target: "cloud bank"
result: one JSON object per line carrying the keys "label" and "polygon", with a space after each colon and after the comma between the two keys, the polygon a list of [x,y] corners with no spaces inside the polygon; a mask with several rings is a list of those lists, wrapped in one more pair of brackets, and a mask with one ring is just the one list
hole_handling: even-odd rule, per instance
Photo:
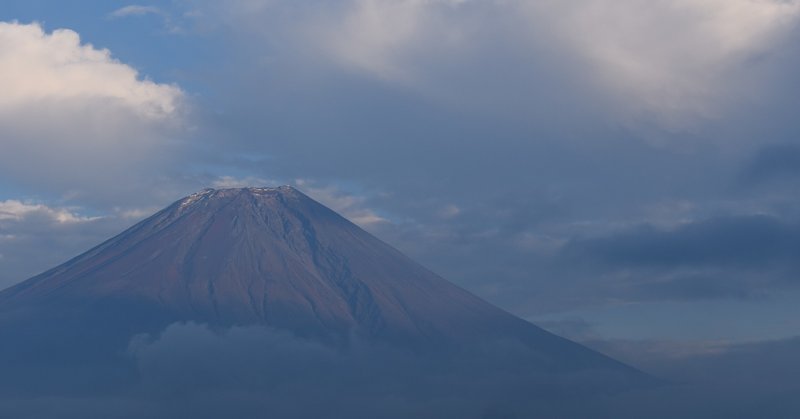
{"label": "cloud bank", "polygon": [[102,216],[85,214],[85,210],[81,208],[48,205],[34,201],[6,200],[0,202],[0,265],[3,269],[0,273],[0,290],[5,288],[59,264],[89,249],[117,233],[135,218],[126,217],[125,213],[113,213]]}
{"label": "cloud bank", "polygon": [[[597,391],[597,383],[607,383],[608,376],[590,374],[553,381],[514,363],[514,345],[487,345],[482,351],[451,361],[450,367],[438,362],[427,362],[410,353],[362,343],[344,351],[286,333],[262,327],[237,327],[217,331],[200,324],[173,324],[157,335],[141,335],[131,340],[127,356],[136,372],[134,384],[109,388],[105,394],[57,393],[32,397],[7,393],[0,396],[0,413],[22,418],[32,418],[57,412],[60,418],[84,417],[89,414],[113,417],[218,417],[225,414],[248,419],[269,416],[300,419],[334,415],[356,418],[464,418],[485,419],[545,417],[673,418],[725,418],[734,415],[783,417],[796,412],[797,339],[733,346],[677,355],[673,344],[666,356],[657,342],[594,341],[593,346],[661,372],[669,382],[622,391]],[[500,356],[506,359],[496,364],[485,364],[485,359]],[[68,382],[75,377],[57,377]]]}
{"label": "cloud bank", "polygon": [[67,29],[59,29],[48,33],[38,24],[2,22],[0,26],[0,82],[0,138],[3,152],[0,156],[0,174],[25,184],[38,186],[42,190],[79,190],[85,193],[91,187],[111,193],[112,184],[131,179],[142,172],[140,167],[158,163],[181,124],[184,93],[174,85],[159,84],[141,77],[134,68],[114,59],[109,51],[82,43],[77,33]]}
{"label": "cloud bank", "polygon": [[800,17],[800,2],[776,0],[584,0],[568,3],[546,0],[531,1],[419,0],[350,0],[336,3],[241,0],[216,8],[203,1],[195,1],[197,15],[205,25],[221,25],[263,41],[261,54],[315,55],[311,62],[334,66],[390,84],[397,84],[446,103],[472,102],[486,109],[500,101],[516,105],[530,105],[547,84],[558,86],[567,96],[583,94],[580,100],[591,100],[605,95],[606,114],[621,123],[634,126],[654,124],[660,128],[679,131],[694,127],[701,120],[720,117],[738,102],[757,101],[761,91],[770,85],[767,69],[772,56],[780,56]]}

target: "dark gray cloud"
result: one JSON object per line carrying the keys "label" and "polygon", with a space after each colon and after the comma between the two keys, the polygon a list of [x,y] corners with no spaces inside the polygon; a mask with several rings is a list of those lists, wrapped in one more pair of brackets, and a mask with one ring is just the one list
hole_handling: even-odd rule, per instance
{"label": "dark gray cloud", "polygon": [[564,248],[564,256],[587,264],[598,263],[622,268],[639,267],[672,268],[719,266],[748,269],[764,268],[776,264],[796,264],[796,252],[800,245],[800,227],[769,216],[742,216],[738,217],[720,217],[686,224],[670,230],[665,230],[647,226],[601,238],[574,239]]}
{"label": "dark gray cloud", "polygon": [[790,180],[796,180],[800,175],[800,145],[794,144],[782,144],[763,147],[758,151],[742,174],[742,180],[747,184],[758,184],[771,181]]}
{"label": "dark gray cloud", "polygon": [[702,300],[721,298],[746,298],[764,295],[773,289],[796,286],[800,271],[795,255],[800,245],[800,229],[797,224],[770,216],[723,216],[684,224],[670,229],[658,228],[646,225],[602,237],[573,239],[561,249],[558,263],[587,278],[587,283],[598,277],[625,299]]}
{"label": "dark gray cloud", "polygon": [[597,349],[650,371],[676,383],[663,391],[644,394],[637,400],[629,400],[632,406],[648,407],[664,417],[697,417],[701,418],[752,417],[794,417],[800,410],[800,403],[795,396],[800,389],[796,379],[800,371],[800,366],[795,355],[800,347],[800,338],[791,338],[781,340],[734,344],[722,342],[616,341],[596,341],[587,343]]}
{"label": "dark gray cloud", "polygon": [[602,336],[595,323],[578,317],[544,323],[547,329],[568,337],[665,380],[668,384],[660,388],[609,398],[606,408],[611,406],[622,417],[683,417],[698,418],[757,417],[763,415],[774,417],[794,417],[800,410],[800,406],[794,396],[798,390],[797,376],[800,372],[800,364],[794,356],[800,347],[800,337],[778,339],[746,341],[715,340],[703,338],[693,340],[679,339],[611,339]]}
{"label": "dark gray cloud", "polygon": [[[518,355],[529,352],[513,342],[486,342],[479,347],[465,348],[447,360],[353,339],[347,348],[334,348],[286,333],[259,327],[238,327],[222,330],[213,330],[198,324],[173,324],[156,336],[139,336],[131,341],[128,355],[137,370],[135,382],[125,387],[115,386],[101,392],[94,390],[88,394],[59,390],[46,397],[37,394],[28,400],[10,392],[0,397],[0,413],[22,417],[34,417],[54,411],[54,405],[62,406],[59,417],[84,417],[89,412],[102,412],[110,417],[209,417],[228,415],[245,418],[255,417],[312,418],[323,416],[363,418],[381,417],[394,418],[481,418],[526,417],[533,413],[565,418],[587,411],[605,397],[619,391],[620,377],[604,371],[590,371],[554,376],[519,362]],[[45,373],[49,379],[86,385],[93,367],[90,363],[79,373],[60,378],[55,370]],[[7,375],[3,380],[16,379]]]}
{"label": "dark gray cloud", "polygon": [[[360,418],[380,417],[483,418],[525,418],[535,414],[550,417],[666,418],[675,417],[700,418],[751,417],[764,413],[772,417],[793,417],[800,409],[796,400],[798,365],[795,355],[800,341],[793,339],[755,343],[630,341],[593,339],[586,342],[594,347],[667,379],[662,385],[620,392],[593,392],[573,387],[574,394],[553,393],[554,386],[570,388],[570,380],[539,382],[536,375],[494,365],[484,371],[476,358],[465,358],[455,364],[471,366],[466,377],[441,368],[440,364],[426,365],[409,353],[362,344],[348,353],[285,333],[254,327],[213,330],[197,324],[174,324],[157,336],[140,336],[131,342],[129,353],[138,368],[138,383],[124,390],[89,396],[77,394],[24,398],[7,394],[0,398],[0,414],[23,418],[54,414],[65,418],[84,417],[88,414],[119,418],[191,416],[201,418],[228,415],[244,418],[258,417],[307,418],[333,415]],[[485,347],[479,356],[513,355],[513,348],[506,346]],[[572,377],[582,384],[609,377]]]}

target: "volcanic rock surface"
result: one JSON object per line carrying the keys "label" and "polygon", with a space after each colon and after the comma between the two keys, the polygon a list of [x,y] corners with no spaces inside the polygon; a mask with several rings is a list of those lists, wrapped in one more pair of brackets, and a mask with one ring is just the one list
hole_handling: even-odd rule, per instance
{"label": "volcanic rock surface", "polygon": [[207,189],[180,200],[115,237],[56,268],[0,292],[0,338],[17,344],[3,346],[0,353],[6,360],[29,359],[57,364],[61,358],[89,362],[123,351],[134,334],[155,333],[176,322],[196,322],[220,328],[235,326],[260,325],[341,346],[353,338],[421,352],[454,351],[498,341],[515,342],[526,348],[526,363],[542,371],[558,372],[602,369],[637,376],[637,371],[589,349],[552,334],[506,312],[439,277],[339,215],[295,189],[287,186],[275,188]]}

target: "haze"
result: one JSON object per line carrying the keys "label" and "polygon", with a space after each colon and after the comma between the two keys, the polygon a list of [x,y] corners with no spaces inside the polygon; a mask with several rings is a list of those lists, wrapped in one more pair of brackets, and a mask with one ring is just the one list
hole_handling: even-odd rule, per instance
{"label": "haze", "polygon": [[[591,409],[609,408],[614,417],[650,410],[695,417],[797,417],[799,329],[800,167],[800,2],[793,0],[529,0],[346,0],[332,3],[318,0],[163,1],[159,2],[7,0],[0,9],[0,285],[3,290],[66,262],[186,196],[207,189],[292,185],[445,279],[505,311],[666,382],[682,384],[665,392],[589,402]],[[214,329],[199,322],[168,327],[161,340],[137,347],[151,373],[177,350],[200,342],[210,350],[196,361],[208,365],[215,356],[253,358],[252,348],[274,347],[278,357],[298,351],[318,360],[328,357],[326,350],[240,327],[227,335],[233,343],[220,343]],[[67,402],[75,417],[102,405],[106,412],[168,412],[151,399],[104,398],[94,394]],[[16,395],[0,397],[0,415],[40,417],[65,406]],[[180,364],[153,381],[158,397],[185,384]],[[405,413],[390,396],[375,404]],[[263,373],[298,377],[267,365]],[[289,401],[275,415],[291,418]],[[203,378],[222,381],[216,369]],[[503,416],[491,409],[474,413]]]}

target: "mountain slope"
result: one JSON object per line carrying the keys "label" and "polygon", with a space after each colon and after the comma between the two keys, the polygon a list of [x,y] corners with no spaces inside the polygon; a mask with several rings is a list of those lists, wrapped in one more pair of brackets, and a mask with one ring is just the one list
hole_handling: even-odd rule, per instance
{"label": "mountain slope", "polygon": [[172,323],[191,321],[219,327],[261,325],[328,342],[345,343],[352,337],[425,352],[450,351],[497,341],[521,342],[530,354],[526,361],[542,371],[578,371],[586,369],[607,369],[634,375],[638,372],[591,350],[547,332],[496,307],[437,276],[342,217],[291,187],[205,190],[178,201],[112,239],[54,269],[0,292],[0,322],[6,325],[0,335],[4,339],[24,325],[25,335],[42,344],[57,337],[65,353],[83,353],[83,343],[92,342],[93,351],[84,352],[87,359],[104,350],[119,352],[135,333],[156,333]]}

